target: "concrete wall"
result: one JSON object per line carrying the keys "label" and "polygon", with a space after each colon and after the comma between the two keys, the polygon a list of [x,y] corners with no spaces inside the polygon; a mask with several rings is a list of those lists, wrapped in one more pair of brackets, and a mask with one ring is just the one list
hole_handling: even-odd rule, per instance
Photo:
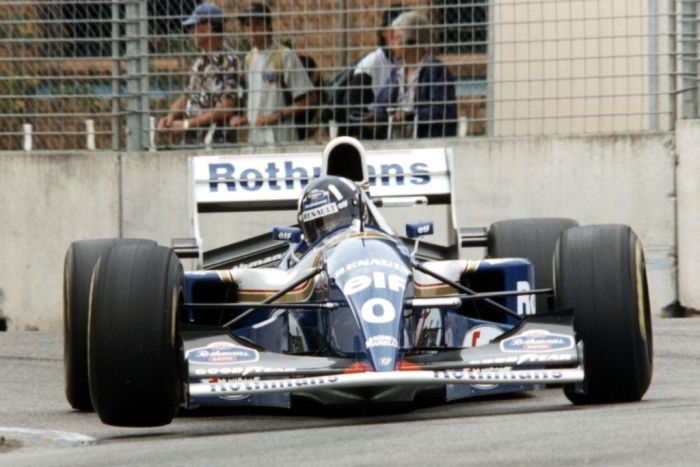
{"label": "concrete wall", "polygon": [[[0,286],[6,294],[3,309],[11,330],[33,329],[56,330],[61,328],[63,256],[71,241],[84,238],[119,236],[152,238],[168,246],[171,237],[190,236],[187,158],[190,152],[150,153],[0,154],[0,220],[0,256],[4,261],[0,273]],[[456,195],[461,226],[487,226],[498,219],[540,216],[562,216],[575,218],[582,224],[614,222],[630,224],[642,239],[647,255],[653,312],[676,300],[675,259],[676,238],[675,185],[676,158],[670,133],[648,134],[575,138],[534,138],[507,140],[475,139],[419,142],[411,145],[432,146],[448,145],[454,148],[457,177]],[[267,214],[253,213],[231,215],[221,220],[204,220],[204,235],[213,230],[219,233],[205,246],[214,247],[226,240],[236,240],[269,230],[269,226],[294,222],[292,212]],[[394,225],[426,216],[418,210],[401,210],[387,215]],[[689,152],[700,137],[700,122],[687,128]],[[700,200],[696,186],[688,191],[691,206]],[[290,152],[320,150],[320,146],[285,149]],[[700,220],[685,227],[697,233]],[[700,301],[696,295],[688,294],[697,307]],[[442,209],[437,220],[445,217]]]}
{"label": "concrete wall", "polygon": [[119,158],[117,154],[58,153],[46,154],[0,153],[0,262],[0,286],[5,294],[3,313],[9,320],[9,330],[60,329],[62,324],[62,293],[63,259],[68,246],[72,240],[97,237],[112,237],[119,234]]}
{"label": "concrete wall", "polygon": [[676,151],[678,155],[677,180],[678,206],[678,264],[679,296],[680,304],[695,311],[700,313],[700,161],[700,120],[686,120],[678,123],[676,131]]}

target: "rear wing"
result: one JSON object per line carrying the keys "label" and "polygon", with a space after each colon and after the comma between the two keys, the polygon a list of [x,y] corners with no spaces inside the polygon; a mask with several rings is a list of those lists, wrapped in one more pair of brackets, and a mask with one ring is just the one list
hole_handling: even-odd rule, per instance
{"label": "rear wing", "polygon": [[[296,210],[298,199],[308,181],[322,174],[322,157],[320,153],[292,153],[288,154],[263,154],[252,156],[200,156],[191,158],[193,181],[193,189],[196,212],[260,211],[265,210]],[[422,149],[366,151],[369,191],[371,198],[425,196],[430,204],[449,204],[451,200],[451,149],[446,148],[432,149]]]}
{"label": "rear wing", "polygon": [[461,244],[452,191],[453,187],[453,157],[451,148],[426,148],[366,150],[357,143],[360,150],[353,154],[324,151],[316,153],[259,154],[245,156],[227,155],[191,157],[190,164],[192,187],[192,215],[195,238],[189,244],[190,257],[199,256],[202,261],[199,217],[200,213],[247,211],[296,210],[298,199],[309,180],[324,174],[341,175],[353,179],[363,186],[373,200],[381,199],[411,197],[424,197],[429,205],[447,205],[448,241],[453,255],[458,256]]}

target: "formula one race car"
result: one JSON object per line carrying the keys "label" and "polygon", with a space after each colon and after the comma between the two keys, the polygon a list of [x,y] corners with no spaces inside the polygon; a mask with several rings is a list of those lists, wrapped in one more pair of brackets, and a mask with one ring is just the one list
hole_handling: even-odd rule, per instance
{"label": "formula one race car", "polygon": [[[576,404],[641,400],[650,383],[652,371],[652,333],[644,257],[640,241],[627,225],[579,226],[569,219],[528,219],[500,221],[487,228],[457,228],[451,150],[442,149],[366,151],[355,139],[343,137],[332,140],[321,154],[254,156],[205,156],[192,158],[195,238],[175,240],[172,249],[141,239],[104,239],[73,242],[65,260],[65,361],[67,398],[75,409],[96,411],[104,423],[121,426],[155,426],[170,423],[179,409],[207,405],[233,405],[287,407],[302,397],[330,406],[412,403],[417,397],[432,396],[448,401],[494,393],[562,385],[566,396]],[[298,226],[274,228],[274,232],[203,253],[197,215],[205,211],[297,209]],[[434,230],[432,222],[408,223],[405,238],[396,234],[379,211],[390,206],[408,207],[423,204],[448,204],[449,240],[446,247],[419,241]],[[462,247],[486,247],[486,258],[478,260],[461,259]],[[195,258],[196,270],[185,272],[178,257]]]}

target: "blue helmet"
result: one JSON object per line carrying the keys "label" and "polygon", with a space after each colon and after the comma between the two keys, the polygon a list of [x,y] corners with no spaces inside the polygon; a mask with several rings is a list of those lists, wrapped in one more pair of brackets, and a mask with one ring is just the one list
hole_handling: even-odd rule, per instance
{"label": "blue helmet", "polygon": [[314,243],[319,239],[340,227],[351,225],[354,219],[360,219],[362,211],[360,207],[361,199],[360,192],[355,183],[345,178],[334,176],[327,176],[311,181],[307,186],[299,199],[297,219],[308,244]]}

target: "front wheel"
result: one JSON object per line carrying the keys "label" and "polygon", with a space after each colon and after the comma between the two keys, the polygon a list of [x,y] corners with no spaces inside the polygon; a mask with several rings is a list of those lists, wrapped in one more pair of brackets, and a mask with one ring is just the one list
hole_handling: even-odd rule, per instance
{"label": "front wheel", "polygon": [[564,386],[565,395],[575,404],[638,401],[643,397],[651,382],[653,357],[652,326],[644,257],[641,242],[627,225],[598,225],[570,229],[564,232],[555,250],[555,301],[558,307],[573,309],[577,341],[583,341],[583,349],[585,380],[582,384]]}
{"label": "front wheel", "polygon": [[90,284],[94,267],[101,256],[114,246],[130,244],[143,244],[156,245],[153,241],[142,239],[119,239],[108,238],[76,241],[71,244],[66,254],[64,265],[64,329],[64,361],[65,389],[67,400],[74,409],[84,411],[92,411],[89,389],[88,374],[87,340],[88,313]]}
{"label": "front wheel", "polygon": [[148,245],[115,246],[105,254],[97,265],[92,289],[89,329],[89,376],[91,400],[96,412],[104,423],[119,426],[158,426],[170,423],[182,403],[182,348],[178,323],[183,297],[183,269],[173,250],[164,247]]}

